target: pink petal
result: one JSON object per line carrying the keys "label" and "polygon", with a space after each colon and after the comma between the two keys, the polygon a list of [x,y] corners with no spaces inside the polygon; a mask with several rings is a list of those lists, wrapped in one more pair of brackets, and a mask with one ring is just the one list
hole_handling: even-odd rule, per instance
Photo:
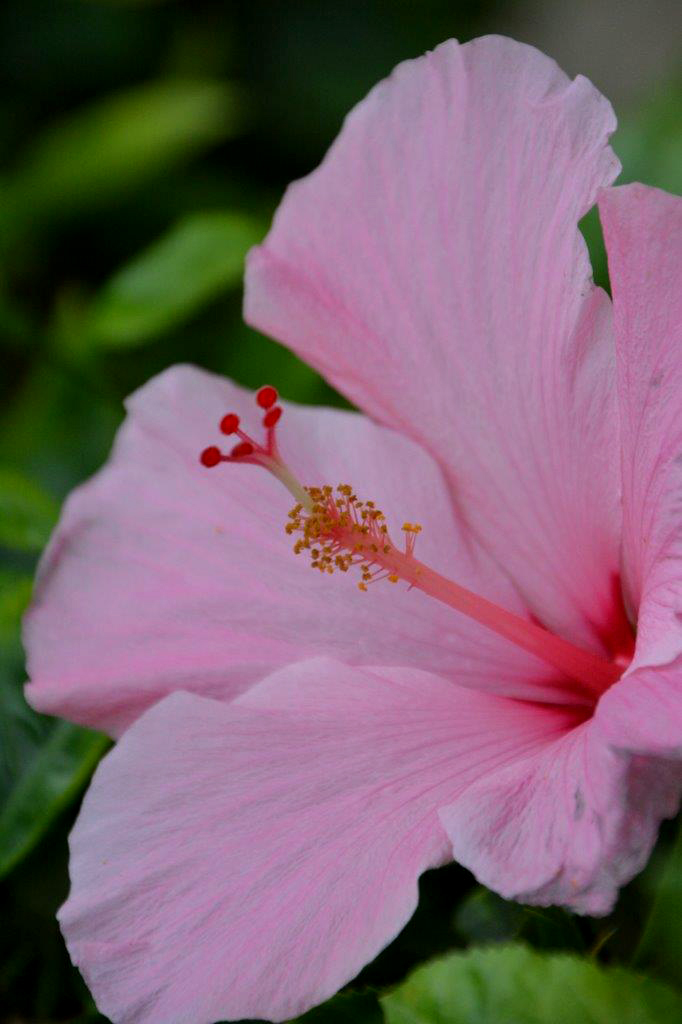
{"label": "pink petal", "polygon": [[126,734],[98,769],[72,836],[72,892],[59,915],[72,958],[82,970],[100,1009],[118,1024],[206,1024],[224,1018],[288,1019],[330,996],[394,937],[415,910],[419,873],[450,858],[450,847],[436,812],[483,772],[490,773],[562,735],[575,721],[574,711],[525,704],[458,688],[428,673],[396,670],[368,673],[320,659],[284,669],[230,705],[177,693],[147,712]]}
{"label": "pink petal", "polygon": [[680,762],[682,758],[682,654],[668,664],[659,666],[643,665],[627,673],[619,683],[604,694],[597,708],[596,714],[604,733],[617,750],[645,756],[655,756]]}
{"label": "pink petal", "polygon": [[618,448],[609,301],[591,282],[591,267],[576,223],[594,202],[598,188],[614,179],[619,164],[605,142],[616,125],[610,105],[583,76],[571,82],[553,62],[533,48],[499,37],[486,37],[461,46],[451,40],[419,60],[404,62],[352,112],[319,170],[289,189],[264,245],[253,251],[248,264],[245,313],[248,321],[292,347],[370,414],[418,439],[446,469],[461,519],[521,587],[535,614],[552,628],[595,650],[611,605],[611,577],[618,571]]}
{"label": "pink petal", "polygon": [[[174,368],[148,384],[129,401],[129,417],[118,438],[110,464],[68,500],[62,519],[41,566],[35,601],[24,628],[31,681],[27,693],[34,706],[117,734],[151,703],[179,688],[227,700],[277,667],[322,652],[352,663],[405,664],[456,676],[460,683],[560,700],[550,673],[541,663],[420,593],[383,582],[362,595],[353,576],[322,577],[295,555],[283,528],[293,500],[275,479],[257,467],[230,465],[208,470],[198,464],[198,452],[221,436],[216,428],[225,411],[239,410],[245,425],[259,422],[253,397],[225,380],[186,366]],[[417,445],[355,414],[287,405],[280,429],[283,452],[307,483],[352,482],[362,496],[378,501],[399,535],[405,517],[423,523],[418,552],[431,564],[515,611],[524,609],[512,588],[459,534],[439,469]]]}
{"label": "pink petal", "polygon": [[599,718],[585,723],[521,762],[484,776],[441,813],[441,819],[452,841],[454,857],[474,872],[480,881],[506,897],[541,905],[562,904],[580,913],[599,915],[610,912],[620,887],[642,869],[655,842],[660,819],[677,813],[682,782],[682,767],[670,761],[630,757],[613,748]]}
{"label": "pink petal", "polygon": [[[663,664],[682,653],[682,198],[636,184],[603,191],[599,205],[606,240],[613,293],[618,367],[618,385],[622,440],[623,508],[623,554],[627,591],[638,625],[636,664]],[[680,720],[680,742],[682,746],[682,716]]]}

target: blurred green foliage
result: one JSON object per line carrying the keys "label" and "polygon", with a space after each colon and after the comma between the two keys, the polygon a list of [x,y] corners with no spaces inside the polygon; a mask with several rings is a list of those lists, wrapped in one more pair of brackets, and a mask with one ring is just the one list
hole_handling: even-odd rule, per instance
{"label": "blurred green foliage", "polygon": [[564,954],[547,954],[516,944],[453,954],[420,968],[392,993],[382,999],[387,1024],[567,1024],[655,1024],[682,1019],[682,994],[663,984],[617,967],[605,969],[586,959]]}
{"label": "blurred green foliage", "polygon": [[38,135],[34,143],[11,171],[5,183],[5,200],[11,224],[17,220],[22,229],[32,226],[38,229],[45,220],[55,219],[63,222],[77,214],[97,209],[162,174],[175,165],[190,160],[192,156],[233,133],[239,109],[231,87],[222,82],[170,80],[138,86],[90,104],[75,114],[59,120]]}
{"label": "blurred green foliage", "polygon": [[114,348],[139,345],[181,325],[215,298],[240,285],[246,253],[265,234],[265,227],[252,218],[231,212],[213,212],[189,215],[111,278],[96,295],[85,317],[83,344],[88,348]]}
{"label": "blurred green foliage", "polygon": [[39,552],[47,542],[52,528],[57,522],[58,505],[54,498],[30,478],[17,469],[0,466],[0,545],[10,549],[32,552]]}
{"label": "blurred green foliage", "polygon": [[659,851],[657,860],[643,879],[650,884],[649,898],[651,906],[633,958],[636,967],[648,970],[678,986],[682,985],[682,973],[680,969],[682,942],[682,828],[680,828],[673,847],[664,855]]}
{"label": "blurred green foliage", "polygon": [[32,848],[45,832],[56,816],[78,795],[108,744],[106,736],[60,721],[51,730],[49,735],[16,779],[0,813],[0,878],[7,874]]}
{"label": "blurred green foliage", "polygon": [[[316,374],[281,347],[251,331],[240,320],[243,255],[263,235],[284,185],[316,165],[349,108],[396,63],[454,35],[463,39],[495,29],[500,0],[405,2],[401,0],[261,0],[189,3],[124,0],[4,0],[0,19],[0,402],[0,1022],[97,1021],[90,997],[66,956],[53,915],[68,889],[66,837],[85,783],[108,741],[97,734],[35,714],[22,699],[24,672],[19,630],[37,560],[65,495],[105,460],[128,393],[174,361],[193,361],[254,387],[269,379],[288,397],[307,402],[341,402]],[[348,992],[305,1016],[306,1024],[378,1024],[384,1012],[390,1024],[552,1022],[570,1020],[643,1022],[682,1018],[676,994],[626,971],[629,962],[677,986],[682,932],[682,853],[666,827],[651,866],[625,892],[613,916],[602,923],[510,904],[481,889],[456,865],[423,877],[419,908],[409,925]],[[615,146],[624,163],[624,175],[679,192],[682,182],[682,83],[666,82],[639,110],[625,111]],[[374,992],[399,983],[418,964],[434,955],[470,946],[475,950],[424,968],[380,1004]],[[598,222],[592,214],[583,222],[598,280],[608,280]],[[549,951],[589,955],[592,961],[557,956]],[[596,961],[624,965],[616,972],[601,970]]]}

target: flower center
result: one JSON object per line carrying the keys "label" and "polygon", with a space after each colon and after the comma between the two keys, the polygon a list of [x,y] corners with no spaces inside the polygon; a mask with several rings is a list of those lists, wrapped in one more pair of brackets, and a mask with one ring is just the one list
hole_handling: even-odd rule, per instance
{"label": "flower center", "polygon": [[226,435],[235,435],[240,439],[228,456],[214,445],[201,452],[200,462],[210,469],[223,461],[258,465],[272,473],[292,494],[296,502],[284,527],[288,535],[298,534],[293,550],[297,554],[309,552],[312,568],[326,574],[358,567],[361,574],[359,589],[367,592],[369,584],[383,580],[393,584],[402,581],[474,620],[539,658],[578,684],[579,695],[592,702],[620,677],[629,659],[619,656],[623,648],[613,652],[613,661],[580,648],[529,619],[516,615],[452,581],[418,560],[413,553],[421,525],[408,522],[403,523],[404,544],[400,548],[390,537],[385,515],[372,501],[360,501],[350,485],[303,487],[281,457],[276,443],[276,428],[283,413],[274,387],[264,386],[256,393],[256,403],[263,411],[262,424],[266,432],[264,444],[259,444],[241,429],[239,417],[234,413],[225,414],[219,428]]}

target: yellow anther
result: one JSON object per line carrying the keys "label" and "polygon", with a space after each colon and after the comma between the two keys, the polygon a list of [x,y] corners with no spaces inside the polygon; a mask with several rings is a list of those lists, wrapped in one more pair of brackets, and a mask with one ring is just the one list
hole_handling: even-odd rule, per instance
{"label": "yellow anther", "polygon": [[[390,542],[385,516],[372,501],[361,502],[349,484],[339,484],[335,489],[327,485],[305,489],[310,500],[306,505],[299,503],[291,511],[285,529],[288,534],[299,533],[293,549],[297,555],[305,550],[310,551],[311,567],[330,575],[336,570],[346,572],[357,565],[362,574],[359,589],[366,590],[369,583],[379,579],[387,579],[392,583],[398,582],[400,574],[392,560],[394,547]],[[402,527],[407,534],[405,554],[396,551],[395,558],[411,554],[416,534],[422,530],[420,525],[407,522]]]}

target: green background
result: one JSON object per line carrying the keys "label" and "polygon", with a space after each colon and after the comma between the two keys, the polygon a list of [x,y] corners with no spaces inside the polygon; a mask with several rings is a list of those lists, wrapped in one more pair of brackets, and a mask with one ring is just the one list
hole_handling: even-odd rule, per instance
{"label": "green background", "polygon": [[[682,82],[671,41],[680,27],[677,5],[632,4],[642,18],[625,17],[619,5],[575,5],[522,3],[292,0],[211,3],[6,0],[0,16],[0,662],[0,1023],[98,1020],[79,974],[70,966],[53,916],[68,886],[66,839],[84,787],[107,742],[102,736],[34,714],[22,700],[23,666],[18,623],[29,596],[36,560],[68,491],[103,463],[122,415],[122,398],[152,375],[175,361],[192,361],[254,387],[268,380],[287,397],[313,403],[341,401],[308,367],[240,322],[243,254],[263,236],[285,183],[315,167],[348,109],[395,64],[453,35],[465,39],[490,31],[510,32],[551,52],[572,74],[583,70],[615,100],[622,125],[613,143],[624,164],[623,180],[637,179],[679,192],[682,181]],[[452,866],[423,877],[419,910],[404,932],[346,993],[310,1016],[311,1024],[348,1021],[500,1024],[614,1020],[628,1024],[681,1020],[679,954],[682,932],[682,858],[669,823],[646,872],[626,889],[612,917],[598,922],[509,904],[479,888],[465,870]],[[608,283],[598,223],[591,214],[584,223],[598,281]],[[388,996],[382,995],[421,962],[449,951],[452,958],[426,968]]]}

